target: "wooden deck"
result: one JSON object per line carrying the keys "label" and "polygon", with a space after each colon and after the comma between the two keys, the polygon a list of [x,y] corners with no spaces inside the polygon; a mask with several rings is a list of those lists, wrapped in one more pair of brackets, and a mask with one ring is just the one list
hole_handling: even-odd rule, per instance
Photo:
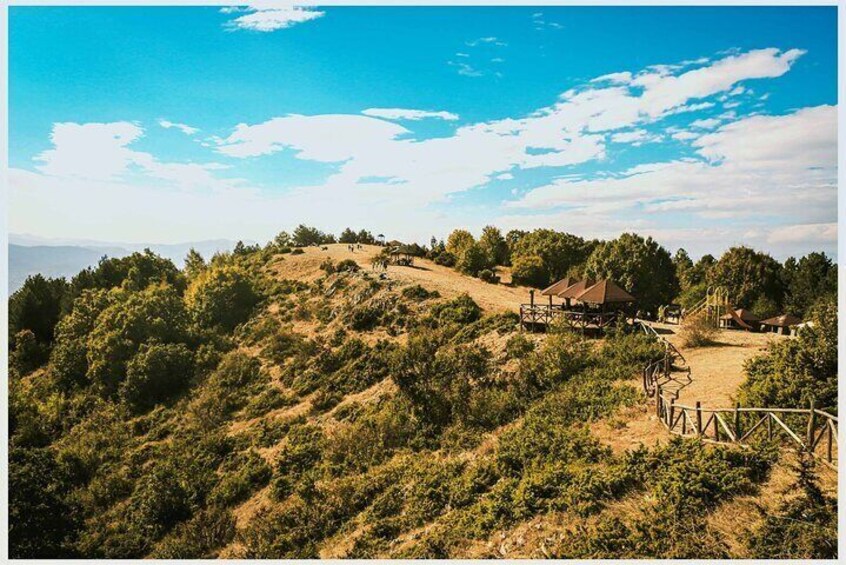
{"label": "wooden deck", "polygon": [[533,331],[546,331],[549,327],[554,325],[582,331],[584,333],[600,332],[609,326],[615,324],[618,319],[618,312],[588,312],[576,310],[568,310],[562,305],[534,304],[520,304],[520,320],[521,328]]}

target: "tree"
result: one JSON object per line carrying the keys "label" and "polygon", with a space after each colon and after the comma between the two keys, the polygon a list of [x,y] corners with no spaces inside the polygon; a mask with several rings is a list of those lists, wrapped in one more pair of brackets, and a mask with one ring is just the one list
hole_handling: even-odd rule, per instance
{"label": "tree", "polygon": [[606,278],[614,280],[637,298],[639,308],[649,312],[655,312],[659,306],[667,304],[679,293],[679,285],[669,252],[650,237],[645,239],[633,233],[624,233],[618,239],[601,244],[591,255],[586,264],[586,275],[596,280]]}
{"label": "tree", "polygon": [[739,396],[742,403],[749,406],[800,407],[807,405],[812,396],[819,408],[837,410],[837,303],[836,296],[830,295],[815,306],[811,312],[811,325],[802,329],[796,339],[780,340],[771,344],[766,353],[748,361],[745,367],[747,379],[741,387]]}
{"label": "tree", "polygon": [[102,290],[85,290],[73,303],[72,310],[59,323],[56,328],[56,341],[50,357],[50,368],[56,376],[56,381],[63,390],[68,390],[87,383],[86,377],[88,370],[88,336],[93,330],[99,316],[114,300],[115,294]]}
{"label": "tree", "polygon": [[154,344],[143,344],[140,350],[127,364],[126,380],[121,384],[120,395],[134,409],[147,409],[159,402],[167,399],[182,388],[191,377],[193,366],[193,353],[183,344]]}
{"label": "tree", "polygon": [[456,229],[448,237],[446,245],[446,251],[458,257],[460,257],[465,249],[475,244],[475,239],[469,231],[462,229]]}
{"label": "tree", "polygon": [[125,286],[131,290],[141,290],[152,284],[165,283],[172,286],[181,294],[186,288],[185,277],[170,259],[159,257],[148,248],[141,252],[135,252],[128,256],[120,258],[110,258],[103,257],[95,269],[90,268],[80,272],[71,281],[70,299],[68,305],[85,289],[108,289],[119,286]]}
{"label": "tree", "polygon": [[190,279],[194,278],[206,268],[206,263],[201,254],[192,247],[188,252],[184,261],[185,265],[185,269],[186,276]]}
{"label": "tree", "polygon": [[[574,235],[547,229],[537,229],[519,238],[511,249],[511,262],[514,267],[519,267],[516,274],[512,270],[512,277],[515,283],[541,287],[546,286],[564,277],[573,269],[581,267],[593,247],[593,242],[587,242],[581,238]],[[535,267],[536,262],[527,257],[539,257],[542,266],[539,272]],[[523,273],[531,274],[531,277],[524,277]]]}
{"label": "tree", "polygon": [[785,311],[803,318],[815,302],[824,297],[837,292],[837,267],[825,254],[815,252],[807,255],[798,260],[792,257],[787,260],[784,265],[783,275],[787,290],[785,301]]}
{"label": "tree", "polygon": [[239,324],[247,320],[260,297],[248,273],[239,267],[223,266],[208,269],[194,280],[186,293],[186,301],[189,311],[195,322],[204,327],[222,329],[229,332]]}
{"label": "tree", "polygon": [[348,227],[343,230],[340,235],[338,240],[340,244],[341,243],[349,244],[358,242],[358,238],[355,232]]}
{"label": "tree", "polygon": [[31,330],[39,344],[46,345],[52,344],[54,337],[54,329],[61,316],[61,305],[68,288],[67,282],[63,279],[48,279],[39,274],[27,278],[22,287],[12,294],[9,300],[9,340],[10,346],[14,346],[14,336],[23,330]]}
{"label": "tree", "polygon": [[366,244],[371,245],[375,244],[376,241],[372,233],[364,229],[363,229],[358,232],[357,237],[357,242],[361,244]]}
{"label": "tree", "polygon": [[493,226],[486,226],[483,231],[478,243],[479,246],[487,258],[487,263],[492,266],[495,265],[507,265],[509,260],[509,249],[505,239],[502,235],[499,229]]}
{"label": "tree", "polygon": [[708,284],[712,286],[720,286],[726,289],[730,299],[735,307],[751,309],[758,299],[764,297],[770,299],[777,307],[781,307],[784,296],[784,285],[781,275],[781,265],[768,254],[757,252],[750,248],[741,246],[729,249],[709,271]]}
{"label": "tree", "polygon": [[153,341],[164,344],[186,342],[188,319],[183,301],[174,288],[165,284],[158,284],[138,292],[116,291],[115,299],[97,318],[93,329],[87,339],[88,378],[95,385],[102,396],[109,397],[116,393],[126,374],[126,364],[133,357],[143,344]]}
{"label": "tree", "polygon": [[694,268],[694,264],[686,250],[683,248],[679,248],[673,256],[673,263],[676,273],[676,275],[683,290],[692,284],[691,278],[692,272]]}
{"label": "tree", "polygon": [[473,276],[477,276],[479,272],[492,266],[487,255],[483,250],[479,244],[473,243],[461,251],[456,264],[457,269],[463,273]]}
{"label": "tree", "polygon": [[299,224],[293,233],[293,243],[297,246],[303,246],[318,245],[328,243],[334,243],[335,239],[334,236],[326,234],[316,228]]}
{"label": "tree", "polygon": [[70,549],[78,525],[75,509],[67,502],[66,493],[71,489],[68,474],[56,460],[51,450],[47,448],[26,448],[12,447],[9,454],[9,532],[9,556],[14,559],[55,558],[70,558],[75,556]]}
{"label": "tree", "polygon": [[284,248],[291,247],[294,243],[292,237],[285,231],[281,231],[274,239],[274,245],[278,248]]}
{"label": "tree", "polygon": [[518,256],[512,260],[512,280],[516,283],[538,288],[548,286],[549,276],[542,259],[536,255],[526,255],[524,256]]}

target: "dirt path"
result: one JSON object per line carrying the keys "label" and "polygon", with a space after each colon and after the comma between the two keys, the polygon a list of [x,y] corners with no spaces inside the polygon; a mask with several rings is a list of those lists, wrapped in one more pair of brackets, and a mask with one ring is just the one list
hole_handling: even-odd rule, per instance
{"label": "dirt path", "polygon": [[[691,369],[692,383],[681,390],[678,402],[687,404],[691,404],[698,400],[705,406],[716,407],[729,407],[734,405],[737,388],[745,381],[744,362],[764,352],[770,343],[790,338],[768,333],[754,333],[737,330],[720,330],[716,337],[717,345],[697,348],[682,348],[680,336],[676,333],[664,335],[667,339],[677,347],[686,359]],[[679,326],[663,326],[676,332]]]}
{"label": "dirt path", "polygon": [[[745,381],[744,364],[746,360],[762,353],[770,342],[788,338],[771,334],[761,334],[730,330],[721,330],[716,337],[718,345],[693,349],[682,347],[677,325],[656,325],[666,339],[678,347],[687,360],[691,370],[692,382],[681,390],[678,403],[693,405],[698,399],[704,407],[730,407],[734,405],[737,389]],[[637,447],[641,443],[649,446],[665,441],[670,436],[657,417],[651,404],[644,403],[624,410],[614,418],[594,424],[592,431],[596,436],[617,453]],[[641,383],[638,378],[627,383],[642,391]]]}
{"label": "dirt path", "polygon": [[[389,279],[420,285],[430,291],[435,290],[446,298],[452,298],[463,293],[468,293],[483,309],[491,311],[504,310],[519,311],[519,304],[528,302],[529,288],[499,284],[488,284],[478,279],[461,274],[451,268],[438,265],[426,259],[414,258],[414,267],[389,266],[387,272]],[[302,280],[313,280],[322,275],[319,265],[328,258],[336,262],[347,259],[353,259],[365,270],[371,270],[371,259],[382,251],[383,247],[366,245],[352,253],[346,244],[330,244],[325,251],[318,247],[303,248],[304,253],[299,255],[284,254],[284,260],[275,262],[270,268],[276,275],[283,278],[294,278]]]}

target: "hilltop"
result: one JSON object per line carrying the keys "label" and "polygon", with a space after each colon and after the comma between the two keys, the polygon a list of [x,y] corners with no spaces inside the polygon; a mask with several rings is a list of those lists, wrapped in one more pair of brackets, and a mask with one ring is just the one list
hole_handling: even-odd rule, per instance
{"label": "hilltop", "polygon": [[[640,368],[661,355],[661,347],[646,335],[618,333],[603,339],[585,339],[570,333],[531,334],[519,331],[516,312],[530,289],[509,284],[509,269],[498,267],[502,283],[493,285],[418,256],[412,266],[371,267],[381,247],[330,244],[295,249],[247,248],[206,261],[190,257],[184,272],[150,255],[137,254],[80,278],[71,310],[60,318],[47,363],[24,356],[30,337],[17,337],[10,396],[12,493],[36,493],[13,501],[10,523],[26,526],[12,541],[20,555],[106,557],[735,557],[766,556],[775,527],[757,509],[776,515],[790,511],[781,491],[796,484],[793,457],[764,444],[749,450],[669,438],[640,389]],[[713,347],[686,349],[669,325],[665,329],[701,378],[682,393],[706,402],[733,401],[746,380],[744,362],[788,341],[780,336],[722,331]],[[819,468],[815,474],[830,496],[833,492],[832,472]],[[811,536],[819,554],[830,544],[822,527]],[[830,517],[829,502],[821,502],[820,524]]]}

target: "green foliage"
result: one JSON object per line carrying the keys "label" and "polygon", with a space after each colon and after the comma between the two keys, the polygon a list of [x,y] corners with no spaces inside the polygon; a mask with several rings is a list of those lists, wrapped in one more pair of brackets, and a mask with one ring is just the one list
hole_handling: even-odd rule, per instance
{"label": "green foliage", "polygon": [[679,291],[679,285],[670,253],[650,237],[645,239],[633,233],[625,233],[615,240],[604,243],[595,249],[587,261],[585,268],[585,275],[596,280],[606,278],[614,280],[638,299],[638,307],[648,312],[655,312],[659,306],[670,303]]}
{"label": "green foliage", "polygon": [[708,320],[705,315],[700,314],[692,318],[686,319],[684,324],[680,331],[682,342],[685,347],[693,348],[710,346],[716,343],[715,339],[718,332],[712,321]]}
{"label": "green foliage", "polygon": [[291,252],[290,251],[291,255],[300,255],[304,253],[304,251],[300,248],[294,248]]}
{"label": "green foliage", "polygon": [[210,504],[225,506],[230,506],[246,500],[252,493],[268,484],[272,474],[272,469],[256,451],[251,450],[243,454],[239,454],[223,462],[220,469],[225,473],[209,495]]}
{"label": "green foliage", "polygon": [[713,286],[721,286],[725,288],[735,307],[751,309],[758,299],[767,298],[774,304],[780,307],[783,301],[785,289],[782,279],[781,265],[769,255],[755,251],[750,248],[741,246],[730,248],[708,272],[708,283]]}
{"label": "green foliage", "polygon": [[243,269],[235,267],[220,267],[207,269],[193,281],[186,294],[186,304],[194,320],[201,326],[212,328],[216,327],[225,330],[230,330],[247,319],[260,299],[254,283]]}
{"label": "green foliage", "polygon": [[206,559],[216,557],[216,551],[231,542],[235,535],[235,521],[230,512],[218,507],[212,507],[199,512],[191,519],[180,524],[156,546],[150,557],[156,559]]}
{"label": "green foliage", "polygon": [[489,269],[482,269],[478,274],[479,279],[485,282],[492,284],[498,284],[500,281],[500,277],[493,271]]}
{"label": "green foliage", "polygon": [[814,475],[812,458],[806,455],[800,459],[795,483],[786,491],[775,513],[762,513],[762,522],[748,535],[747,546],[751,557],[755,559],[837,559],[838,521],[837,500],[824,494],[820,488]]}
{"label": "green foliage", "polygon": [[837,410],[837,310],[836,297],[831,296],[818,304],[811,313],[811,326],[804,328],[795,339],[777,341],[771,344],[763,355],[750,359],[745,366],[747,378],[740,388],[739,397],[743,404],[749,406],[795,407],[806,405],[813,396],[818,408]]}
{"label": "green foliage", "polygon": [[470,243],[455,254],[457,258],[455,267],[462,273],[472,276],[478,275],[482,271],[493,265],[489,262],[489,258],[481,247],[475,243]]}
{"label": "green foliage", "polygon": [[193,354],[185,345],[181,344],[143,344],[139,351],[127,364],[126,378],[120,387],[120,397],[134,408],[140,410],[147,409],[159,402],[166,400],[185,387],[192,377],[193,369]]}
{"label": "green foliage", "polygon": [[68,558],[75,557],[72,547],[73,538],[79,525],[76,510],[67,499],[67,493],[70,483],[68,474],[49,449],[29,449],[12,447],[9,454],[8,516],[9,520],[8,540],[9,544],[9,557],[16,559],[53,558]]}
{"label": "green foliage", "polygon": [[522,334],[516,334],[508,339],[506,346],[506,353],[509,359],[521,359],[525,357],[535,349],[535,343]]}
{"label": "green foliage", "polygon": [[139,292],[116,291],[113,302],[102,311],[87,339],[88,379],[95,384],[99,392],[107,396],[115,394],[126,375],[126,365],[144,343],[155,341],[163,344],[185,342],[187,338],[187,316],[183,302],[172,286],[153,285]]}
{"label": "green foliage", "polygon": [[439,291],[430,291],[418,284],[404,287],[401,293],[403,298],[420,302],[428,299],[441,297]]}
{"label": "green foliage", "polygon": [[335,272],[357,272],[361,269],[358,264],[355,260],[351,259],[345,259],[335,264]]}
{"label": "green foliage", "polygon": [[49,279],[38,274],[27,277],[21,288],[14,292],[9,299],[8,321],[9,341],[11,348],[16,343],[15,336],[24,330],[30,330],[38,343],[44,346],[51,344],[54,338],[54,330],[61,316],[63,302],[68,291],[68,285],[64,279]]}
{"label": "green foliage", "polygon": [[507,243],[500,230],[493,226],[486,226],[483,230],[478,245],[486,257],[486,263],[491,266],[498,265],[507,265],[509,262],[509,248]]}
{"label": "green foliage", "polygon": [[456,257],[460,257],[465,251],[476,243],[475,239],[469,231],[462,229],[457,229],[450,233],[446,243],[446,251]]}
{"label": "green foliage", "polygon": [[544,287],[564,277],[572,270],[581,268],[594,246],[594,242],[588,242],[574,235],[547,229],[538,229],[517,238],[511,246],[512,277],[515,283],[538,287]]}
{"label": "green foliage", "polygon": [[196,278],[207,266],[205,261],[201,254],[192,247],[187,254],[184,261],[184,270],[185,274],[189,280]]}
{"label": "green foliage", "polygon": [[82,271],[72,279],[71,284],[70,299],[75,299],[84,289],[109,289],[120,286],[133,291],[143,290],[150,285],[166,284],[174,287],[180,295],[184,292],[186,285],[184,276],[169,259],[162,258],[146,248],[143,252],[136,252],[122,258],[103,258],[95,269],[90,268]]}
{"label": "green foliage", "polygon": [[42,364],[47,356],[47,349],[45,345],[39,343],[34,333],[28,329],[24,329],[15,334],[14,339],[14,349],[10,352],[9,359],[10,368],[12,368],[22,375],[26,375]]}
{"label": "green foliage", "polygon": [[837,293],[837,267],[824,253],[811,253],[797,260],[791,257],[784,263],[783,277],[787,286],[787,294],[785,302],[785,308],[787,312],[803,319],[810,311],[812,306],[822,298]]}
{"label": "green foliage", "polygon": [[481,317],[481,309],[469,295],[465,293],[452,300],[442,302],[437,304],[432,307],[431,312],[432,317],[440,324],[466,324],[474,322]]}
{"label": "green foliage", "polygon": [[326,244],[335,242],[335,238],[331,234],[327,234],[321,231],[316,228],[307,226],[301,224],[293,231],[292,238],[293,245],[300,247],[306,246]]}

